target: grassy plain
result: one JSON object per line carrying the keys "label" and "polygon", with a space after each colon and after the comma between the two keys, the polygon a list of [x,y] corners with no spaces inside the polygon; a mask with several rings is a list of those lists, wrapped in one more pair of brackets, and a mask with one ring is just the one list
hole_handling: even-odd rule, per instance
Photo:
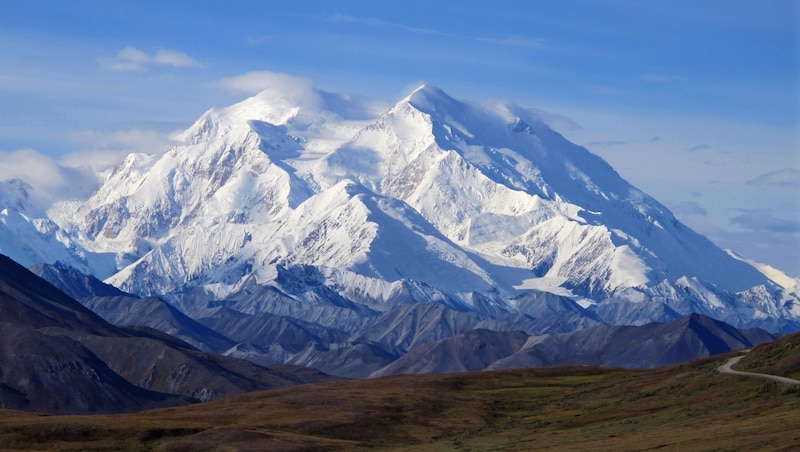
{"label": "grassy plain", "polygon": [[[534,369],[458,374],[404,376],[309,385],[245,394],[210,403],[122,415],[48,416],[0,410],[0,449],[7,450],[262,450],[284,451],[303,450],[559,450],[800,450],[800,387],[746,377],[719,374],[716,369],[727,357],[723,356],[687,364],[650,370],[626,370],[583,367]],[[792,359],[800,351],[799,345],[784,355]]]}
{"label": "grassy plain", "polygon": [[739,370],[772,374],[788,377],[800,380],[800,333],[784,337],[780,340],[769,343],[756,348],[741,360],[737,368]]}

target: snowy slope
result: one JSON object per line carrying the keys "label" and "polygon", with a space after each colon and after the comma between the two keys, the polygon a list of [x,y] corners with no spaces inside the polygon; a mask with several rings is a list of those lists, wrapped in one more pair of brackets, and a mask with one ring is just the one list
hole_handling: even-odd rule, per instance
{"label": "snowy slope", "polygon": [[800,279],[791,277],[779,270],[767,264],[760,263],[752,260],[747,259],[730,250],[725,251],[734,258],[745,262],[754,267],[767,277],[777,284],[785,289],[792,289],[796,291],[800,291]]}
{"label": "snowy slope", "polygon": [[[31,203],[30,194],[34,189],[29,185],[19,180],[0,181],[0,253],[10,257],[22,265],[29,266],[43,262],[60,262],[85,272],[89,272],[96,267],[103,267],[102,263],[109,260],[107,256],[97,255],[87,252],[53,221],[38,214],[38,208]],[[105,277],[111,274],[101,274]]]}
{"label": "snowy slope", "polygon": [[[740,291],[765,281],[761,274],[750,266],[728,258],[725,252],[679,223],[665,207],[624,181],[609,165],[580,146],[574,146],[523,110],[512,107],[484,109],[456,101],[437,88],[423,86],[392,108],[350,142],[325,158],[317,175],[354,178],[377,191],[402,199],[431,221],[443,233],[466,248],[484,254],[495,263],[529,267],[541,275],[598,297],[620,288],[634,287],[667,279],[671,281],[685,275],[696,276],[727,290]],[[376,162],[370,165],[356,163],[364,160]]]}
{"label": "snowy slope", "polygon": [[[635,321],[637,313],[654,313],[659,309],[641,309],[640,302],[665,306],[660,312],[700,312],[741,325],[774,320],[773,329],[800,321],[800,304],[795,293],[775,283],[752,265],[732,257],[678,221],[664,206],[623,180],[606,162],[551,130],[532,111],[506,104],[479,106],[455,100],[438,88],[424,85],[376,117],[368,117],[348,99],[316,91],[282,92],[270,89],[231,107],[207,112],[181,136],[184,143],[161,155],[131,155],[107,177],[97,192],[84,204],[55,206],[48,213],[64,234],[63,241],[99,255],[114,255],[113,266],[87,263],[96,274],[111,275],[106,281],[140,296],[158,294],[176,300],[195,290],[223,299],[255,276],[259,284],[276,286],[277,269],[304,265],[318,268],[327,286],[340,296],[386,310],[392,302],[392,292],[405,281],[420,283],[462,303],[465,309],[515,309],[512,299],[521,289],[536,288],[572,295],[586,304],[616,304],[605,311],[606,321]],[[476,307],[474,299],[489,300]]]}

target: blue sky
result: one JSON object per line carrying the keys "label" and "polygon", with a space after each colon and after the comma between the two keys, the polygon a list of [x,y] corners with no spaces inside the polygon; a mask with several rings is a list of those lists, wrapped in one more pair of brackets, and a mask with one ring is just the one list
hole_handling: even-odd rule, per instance
{"label": "blue sky", "polygon": [[434,83],[457,98],[479,101],[500,98],[564,116],[559,132],[604,157],[628,180],[666,204],[681,220],[721,245],[800,277],[800,2],[789,0],[756,0],[643,2],[630,0],[582,1],[415,2],[331,1],[279,2],[255,1],[83,1],[3,0],[0,4],[0,179],[21,175],[57,194],[80,192],[58,186],[87,173],[68,168],[81,165],[108,166],[126,152],[164,150],[170,133],[188,125],[210,107],[228,105],[248,96],[247,87],[226,82],[252,71],[269,71],[310,78],[322,89],[394,102],[422,82]]}

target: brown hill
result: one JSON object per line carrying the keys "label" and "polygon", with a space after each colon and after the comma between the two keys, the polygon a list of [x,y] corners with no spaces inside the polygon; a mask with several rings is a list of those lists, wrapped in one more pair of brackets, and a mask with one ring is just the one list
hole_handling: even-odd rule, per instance
{"label": "brown hill", "polygon": [[800,333],[795,333],[784,337],[779,340],[754,348],[750,353],[741,360],[736,368],[740,370],[778,375],[796,379],[800,379]]}
{"label": "brown hill", "polygon": [[728,356],[688,364],[648,370],[605,369],[589,367],[566,367],[451,374],[393,376],[379,379],[313,384],[234,396],[205,404],[110,416],[38,416],[0,410],[0,449],[57,448],[61,450],[286,450],[639,450],[796,450],[800,445],[800,391],[754,378],[719,374],[716,369]]}

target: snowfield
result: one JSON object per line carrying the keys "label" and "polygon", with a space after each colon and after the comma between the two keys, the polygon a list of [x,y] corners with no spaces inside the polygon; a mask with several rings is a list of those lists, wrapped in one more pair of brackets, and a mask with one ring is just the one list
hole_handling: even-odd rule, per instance
{"label": "snowfield", "polygon": [[[89,199],[51,206],[45,219],[26,215],[24,186],[6,183],[0,187],[0,251],[25,264],[61,261],[136,295],[157,295],[186,308],[189,294],[202,294],[203,299],[224,299],[251,283],[274,288],[298,303],[319,303],[319,287],[326,286],[330,297],[365,304],[381,312],[397,303],[400,291],[411,302],[448,303],[464,310],[513,312],[519,308],[511,300],[524,290],[535,289],[566,295],[603,313],[607,321],[632,324],[664,319],[665,312],[706,314],[740,327],[761,326],[773,331],[800,330],[800,283],[776,270],[731,255],[679,222],[665,206],[626,182],[603,159],[570,142],[544,124],[535,111],[508,104],[482,106],[454,99],[441,90],[426,84],[375,117],[358,116],[348,98],[312,90],[290,93],[268,90],[233,106],[208,111],[181,135],[182,144],[158,155],[131,154],[112,171]],[[314,272],[291,272],[300,268],[315,268]]]}

